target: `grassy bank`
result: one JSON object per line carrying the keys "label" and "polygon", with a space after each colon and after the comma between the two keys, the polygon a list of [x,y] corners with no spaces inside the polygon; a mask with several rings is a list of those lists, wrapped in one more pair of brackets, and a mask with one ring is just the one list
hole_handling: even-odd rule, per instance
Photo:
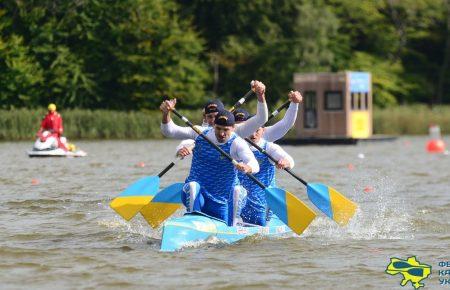
{"label": "grassy bank", "polygon": [[[94,110],[96,111],[75,109],[73,110],[65,110],[60,113],[63,117],[64,133],[70,140],[77,139],[133,139],[162,138],[160,131],[161,114],[159,111],[137,112],[125,112],[101,110]],[[42,119],[47,111],[39,110],[18,109],[8,111],[0,110],[0,140],[33,140],[35,134],[38,130]],[[200,110],[196,111],[180,111],[197,124],[200,119]],[[176,118],[173,119],[176,123],[181,124]]]}
{"label": "grassy bank", "polygon": [[450,134],[450,106],[437,106],[432,109],[424,105],[412,105],[381,109],[374,109],[374,134],[413,135],[428,134],[428,128],[430,124],[436,124],[440,126],[442,134]]}
{"label": "grassy bank", "polygon": [[[65,136],[71,139],[133,139],[162,138],[159,127],[161,115],[159,111],[137,112],[124,112],[101,110],[94,111],[73,109],[61,111],[64,121]],[[414,105],[374,110],[374,134],[392,134],[396,135],[407,134],[428,134],[428,125],[432,123],[440,125],[443,134],[450,134],[450,106],[443,106],[437,107],[432,110],[426,106],[420,105]],[[33,140],[35,134],[39,128],[41,120],[46,112],[42,110],[19,109],[6,111],[0,109],[0,140]],[[200,110],[181,112],[196,124],[200,123]],[[181,124],[178,119],[174,118],[175,122]]]}

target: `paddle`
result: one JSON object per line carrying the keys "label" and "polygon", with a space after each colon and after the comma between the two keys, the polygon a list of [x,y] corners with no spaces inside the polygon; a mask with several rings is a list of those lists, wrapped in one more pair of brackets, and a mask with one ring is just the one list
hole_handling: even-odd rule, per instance
{"label": "paddle", "polygon": [[[284,168],[285,171],[302,183],[307,187],[307,193],[309,198],[313,203],[317,207],[329,217],[341,225],[346,225],[354,215],[357,207],[357,205],[333,188],[319,183],[308,183],[294,173],[290,170],[292,169]],[[262,153],[266,155],[269,159],[276,163],[279,161],[274,158],[249,138],[245,138],[246,141]]]}
{"label": "paddle", "polygon": [[[161,191],[154,197],[152,201],[141,210],[141,213],[149,224],[154,228],[158,227],[158,226],[174,213],[182,205],[181,198],[174,198],[175,192],[169,192],[171,193],[165,197],[166,192]],[[285,108],[289,106],[290,102],[291,101],[287,101],[280,106],[277,110],[273,111],[269,117],[267,122],[274,117]],[[179,201],[178,207],[173,204],[175,200]],[[156,204],[154,204],[156,200],[160,201]]]}
{"label": "paddle", "polygon": [[290,101],[286,101],[286,102],[282,104],[279,108],[272,112],[270,116],[269,116],[267,121],[264,125],[273,118],[279,114],[282,110],[286,108],[290,105]]}
{"label": "paddle", "polygon": [[253,91],[252,89],[250,90],[240,99],[231,107],[229,111],[232,112],[241,106],[246,100],[251,94],[252,96]]}
{"label": "paddle", "polygon": [[110,206],[114,210],[127,221],[133,217],[140,211],[142,207],[149,203],[158,191],[159,187],[160,178],[167,172],[175,165],[175,160],[167,166],[156,176],[148,176],[140,179],[128,187],[122,192],[116,198],[111,201]]}
{"label": "paddle", "polygon": [[[246,173],[246,175],[265,191],[267,201],[269,206],[280,219],[297,234],[301,234],[308,226],[316,216],[315,212],[313,211],[305,204],[291,193],[279,188],[271,188],[267,187],[263,184],[255,177],[251,173]],[[235,165],[239,163],[228,154],[210,140],[185,117],[184,117],[174,109],[171,111],[176,115],[212,146],[221,153],[221,154]]]}
{"label": "paddle", "polygon": [[177,210],[181,207],[182,203],[181,198],[182,190],[184,183],[175,183],[165,188],[156,194],[151,201],[142,208],[140,212],[146,221],[154,228],[158,227],[161,223],[169,217]]}

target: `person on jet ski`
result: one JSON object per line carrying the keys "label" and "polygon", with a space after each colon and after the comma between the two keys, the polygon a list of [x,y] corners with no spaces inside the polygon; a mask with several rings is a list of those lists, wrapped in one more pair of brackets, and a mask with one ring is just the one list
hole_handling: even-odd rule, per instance
{"label": "person on jet ski", "polygon": [[56,110],[56,105],[52,103],[48,105],[48,113],[44,117],[41,123],[40,129],[37,133],[37,137],[39,137],[41,142],[45,142],[48,138],[53,137],[57,140],[57,146],[65,151],[69,150],[66,138],[62,136],[63,132],[63,121],[61,116]]}

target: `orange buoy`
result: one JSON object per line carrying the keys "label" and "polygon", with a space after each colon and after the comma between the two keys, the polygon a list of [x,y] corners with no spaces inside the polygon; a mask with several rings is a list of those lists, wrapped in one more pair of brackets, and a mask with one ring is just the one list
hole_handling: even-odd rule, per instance
{"label": "orange buoy", "polygon": [[374,190],[372,186],[367,186],[362,190],[366,193],[374,192],[372,191]]}
{"label": "orange buoy", "polygon": [[355,166],[351,163],[350,162],[347,166],[347,167],[349,171],[353,171],[355,168]]}
{"label": "orange buoy", "polygon": [[37,185],[41,182],[37,179],[33,178],[31,181],[31,184],[33,185]]}
{"label": "orange buoy", "polygon": [[445,151],[445,144],[443,140],[439,139],[432,139],[427,142],[426,149],[429,153],[444,153]]}
{"label": "orange buoy", "polygon": [[140,162],[136,164],[136,167],[141,167],[141,168],[145,167],[145,163],[144,162]]}
{"label": "orange buoy", "polygon": [[427,142],[426,146],[426,150],[430,153],[444,153],[445,151],[445,144],[441,137],[440,127],[437,125],[431,124],[429,128],[429,136],[430,140]]}

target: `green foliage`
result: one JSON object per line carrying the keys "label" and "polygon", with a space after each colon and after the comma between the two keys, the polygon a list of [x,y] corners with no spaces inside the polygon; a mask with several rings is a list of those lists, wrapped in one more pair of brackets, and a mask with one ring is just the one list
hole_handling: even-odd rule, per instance
{"label": "green foliage", "polygon": [[334,55],[330,47],[337,32],[338,20],[329,8],[318,2],[314,4],[308,2],[263,0],[259,1],[179,1],[183,6],[185,15],[194,15],[194,20],[199,30],[207,40],[208,50],[213,51],[213,56],[219,64],[219,73],[220,79],[216,93],[230,103],[245,92],[250,80],[255,79],[261,80],[267,84],[269,101],[273,103],[280,98],[286,98],[286,93],[290,89],[294,72],[303,71],[325,71],[330,70]]}
{"label": "green foliage", "polygon": [[[160,131],[161,115],[161,111],[131,112],[127,112],[103,110],[69,109],[62,112],[64,131],[64,135],[71,139],[133,139],[162,138]],[[40,127],[40,123],[46,112],[42,110],[18,109],[0,110],[0,140],[34,140],[34,135]],[[200,110],[181,110],[192,122],[200,124],[202,115]],[[180,120],[173,120],[177,123],[181,125]]]}
{"label": "green foliage", "polygon": [[22,1],[4,0],[0,7],[0,108],[28,107],[33,108],[44,106],[50,101],[66,108],[133,110],[156,109],[163,96],[177,97],[181,107],[197,108],[210,96],[220,97],[230,105],[246,92],[252,79],[262,80],[267,86],[269,103],[273,104],[285,98],[292,85],[293,73],[354,70],[366,70],[372,72],[375,103],[380,106],[419,102],[435,103],[450,102],[450,48],[449,0],[262,0],[246,1],[224,0],[209,1],[205,0],[124,0],[116,1],[94,0],[75,1],[33,0]]}
{"label": "green foliage", "polygon": [[[422,0],[382,1],[364,0],[360,1],[342,0],[329,0],[328,2],[339,17],[341,25],[339,30],[342,35],[347,35],[347,45],[341,43],[340,50],[345,52],[352,51],[351,58],[345,59],[346,54],[339,54],[339,62],[333,67],[337,70],[345,70],[349,68],[361,67],[372,72],[374,79],[374,92],[376,104],[384,106],[399,102],[402,103],[418,101],[425,102],[434,102],[439,76],[439,70],[444,57],[445,38],[450,36],[446,27],[445,0]],[[450,94],[446,94],[447,100],[450,101]],[[450,81],[446,82],[448,88]]]}
{"label": "green foliage", "polygon": [[[128,109],[155,108],[163,95],[175,96],[181,99],[189,99],[186,104],[197,105],[204,100],[206,84],[209,80],[206,64],[198,58],[203,49],[203,42],[191,28],[188,20],[183,20],[177,17],[178,6],[172,1],[152,0],[101,1],[97,0],[77,1],[58,1],[57,5],[53,0],[35,1],[19,1],[5,0],[5,17],[8,21],[9,27],[2,26],[7,44],[6,51],[0,54],[1,59],[14,57],[22,62],[21,68],[14,67],[7,71],[7,79],[13,81],[12,88],[8,93],[9,98],[24,95],[29,102],[22,101],[21,106],[35,107],[53,101],[66,107],[82,107]],[[31,86],[12,74],[25,71],[23,78],[27,78],[27,74],[34,75],[33,79],[26,79]],[[33,73],[39,69],[40,74]]]}
{"label": "green foliage", "polygon": [[430,107],[423,105],[413,105],[409,106],[400,106],[382,109],[378,108],[374,108],[374,134],[394,134],[396,135],[407,134],[411,135],[416,134],[428,134],[428,129],[430,124],[436,124],[440,126],[442,134],[450,134],[450,106],[436,106],[431,109]]}
{"label": "green foliage", "polygon": [[[160,131],[161,112],[153,110],[142,112],[128,112],[101,110],[69,109],[62,112],[64,123],[64,134],[69,140],[80,139],[137,139],[162,138]],[[374,134],[428,134],[428,125],[433,124],[439,124],[442,134],[450,134],[450,106],[436,106],[432,108],[424,105],[410,105],[385,108],[374,107]],[[19,140],[27,140],[32,143],[39,128],[40,122],[45,114],[45,110],[13,109],[11,110],[0,110],[0,140],[6,141]],[[201,110],[181,110],[179,111],[195,124],[201,124]],[[255,111],[255,102],[251,102],[247,107],[251,111]],[[184,126],[178,118],[174,118],[175,123]],[[281,118],[281,114],[275,118]],[[292,129],[289,133],[295,133]]]}
{"label": "green foliage", "polygon": [[6,18],[4,10],[0,10],[0,88],[0,108],[21,107],[25,106],[30,103],[35,102],[34,98],[38,91],[35,87],[43,81],[43,73],[42,69],[30,52],[28,47],[23,42],[23,38],[15,34],[4,36],[2,32],[9,28],[11,24],[10,19]]}

